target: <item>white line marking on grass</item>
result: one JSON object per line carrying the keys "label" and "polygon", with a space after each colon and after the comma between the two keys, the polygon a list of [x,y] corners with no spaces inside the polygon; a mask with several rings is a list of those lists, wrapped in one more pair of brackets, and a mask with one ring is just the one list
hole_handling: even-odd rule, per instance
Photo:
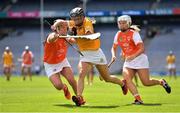
{"label": "white line marking on grass", "polygon": [[180,112],[0,112],[1,113],[180,113]]}

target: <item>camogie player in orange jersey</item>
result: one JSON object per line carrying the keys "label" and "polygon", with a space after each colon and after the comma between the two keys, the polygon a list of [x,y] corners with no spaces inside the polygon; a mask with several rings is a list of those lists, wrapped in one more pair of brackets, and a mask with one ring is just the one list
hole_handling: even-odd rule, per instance
{"label": "camogie player in orange jersey", "polygon": [[64,76],[71,86],[76,96],[77,92],[77,83],[74,77],[72,69],[66,57],[67,52],[67,48],[66,39],[60,38],[59,35],[67,35],[67,26],[68,28],[67,22],[63,20],[59,20],[60,24],[59,25],[59,29],[49,34],[47,38],[44,43],[44,65],[46,73],[49,78],[49,79],[54,86],[57,90],[63,90],[65,95],[66,99],[70,100],[71,99],[71,95],[66,84],[64,84],[61,80],[61,75]]}
{"label": "camogie player in orange jersey", "polygon": [[[124,96],[126,93],[127,95],[127,89],[126,82],[125,80],[121,81],[119,78],[110,75],[109,70],[107,65],[107,61],[105,56],[103,52],[100,47],[100,40],[99,38],[94,40],[84,39],[80,38],[82,39],[75,39],[76,41],[76,43],[80,51],[82,52],[83,56],[80,56],[79,67],[79,74],[77,96],[73,96],[72,99],[78,107],[84,104],[85,104],[85,100],[83,99],[84,81],[85,77],[91,69],[94,64],[95,66],[99,72],[100,76],[105,80],[103,81],[109,82],[120,85],[123,91]],[[85,16],[83,9],[79,7],[75,7],[77,8],[72,9],[70,13],[70,16],[71,20],[69,21],[68,22],[70,33],[70,34],[75,35],[86,35],[94,33],[93,24],[91,20]],[[58,23],[55,23],[54,25],[55,29],[57,27]]]}
{"label": "camogie player in orange jersey", "polygon": [[123,68],[123,75],[127,83],[128,88],[134,97],[135,99],[134,104],[143,104],[143,101],[142,101],[137,89],[137,88],[133,82],[132,81],[136,73],[137,73],[143,85],[147,86],[160,85],[164,87],[167,93],[171,93],[171,88],[164,79],[158,80],[154,79],[150,79],[149,72],[149,64],[147,56],[144,52],[144,47],[143,42],[140,36],[138,31],[136,30],[140,30],[136,27],[136,29],[131,29],[131,25],[132,21],[130,16],[126,15],[125,15],[118,17],[117,23],[120,30],[120,31],[117,32],[114,38],[114,43],[111,50],[112,54],[112,60],[115,60],[116,58],[116,51],[118,46],[120,46],[121,50],[122,50],[121,55],[124,60],[125,60]]}

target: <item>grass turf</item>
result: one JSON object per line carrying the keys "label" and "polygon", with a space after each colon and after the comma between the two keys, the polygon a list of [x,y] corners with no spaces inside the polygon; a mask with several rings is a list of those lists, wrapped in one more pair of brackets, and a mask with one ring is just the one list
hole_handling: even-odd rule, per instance
{"label": "grass turf", "polygon": [[[134,99],[130,93],[125,96],[123,95],[120,86],[109,83],[105,83],[104,81],[100,81],[98,77],[95,77],[94,82],[92,86],[85,85],[84,96],[87,102],[84,106],[80,107],[76,107],[73,102],[64,98],[63,91],[57,91],[52,85],[46,76],[33,76],[33,81],[28,81],[30,80],[23,81],[21,77],[11,77],[11,81],[7,82],[4,77],[0,76],[0,112],[90,112],[131,112],[180,112],[180,78],[177,78],[177,80],[172,80],[174,79],[168,80],[170,79],[166,77],[162,77],[168,81],[172,88],[172,94],[167,94],[163,88],[159,86],[149,87],[142,86],[141,83],[138,88],[143,100],[145,104],[143,105],[131,105]],[[69,86],[69,88],[72,94],[72,90]],[[155,77],[159,79],[161,77]],[[63,79],[64,83],[66,81]]]}

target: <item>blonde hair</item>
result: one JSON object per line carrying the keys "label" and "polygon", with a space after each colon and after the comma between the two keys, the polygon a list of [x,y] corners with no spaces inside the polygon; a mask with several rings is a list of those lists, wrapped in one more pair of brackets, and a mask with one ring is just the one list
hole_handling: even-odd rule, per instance
{"label": "blonde hair", "polygon": [[134,31],[140,32],[141,29],[138,27],[140,25],[132,25],[131,24],[130,29],[136,30]]}
{"label": "blonde hair", "polygon": [[68,22],[66,20],[60,19],[56,19],[58,20],[55,20],[53,25],[56,29],[57,30],[59,31],[60,30],[61,26],[65,26],[68,27]]}
{"label": "blonde hair", "polygon": [[67,21],[66,20],[58,19],[54,21],[54,25],[57,26],[55,27],[63,25],[67,26]]}

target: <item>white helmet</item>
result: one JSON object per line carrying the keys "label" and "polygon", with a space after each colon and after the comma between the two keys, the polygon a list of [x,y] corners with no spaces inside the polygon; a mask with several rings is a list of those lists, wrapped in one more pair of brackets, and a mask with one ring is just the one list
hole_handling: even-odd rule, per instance
{"label": "white helmet", "polygon": [[170,49],[169,54],[173,54],[173,51],[171,50]]}
{"label": "white helmet", "polygon": [[130,16],[128,15],[121,15],[123,16],[119,16],[117,20],[117,22],[122,21],[126,21],[129,27],[131,26],[132,22],[132,20]]}
{"label": "white helmet", "polygon": [[29,46],[25,46],[25,50],[29,50]]}
{"label": "white helmet", "polygon": [[5,49],[6,51],[10,50],[9,46],[6,46]]}

